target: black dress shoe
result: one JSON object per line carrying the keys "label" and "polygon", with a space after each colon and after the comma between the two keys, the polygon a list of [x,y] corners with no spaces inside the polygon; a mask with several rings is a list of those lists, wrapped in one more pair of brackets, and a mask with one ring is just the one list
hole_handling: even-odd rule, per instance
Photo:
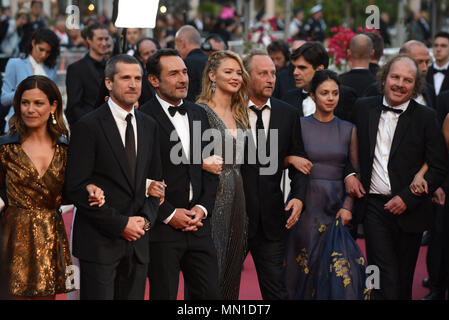
{"label": "black dress shoe", "polygon": [[420,300],[444,300],[444,298],[442,294],[437,292],[432,292],[432,291],[423,298]]}
{"label": "black dress shoe", "polygon": [[422,286],[426,288],[430,288],[430,279],[428,278],[424,278],[422,281]]}

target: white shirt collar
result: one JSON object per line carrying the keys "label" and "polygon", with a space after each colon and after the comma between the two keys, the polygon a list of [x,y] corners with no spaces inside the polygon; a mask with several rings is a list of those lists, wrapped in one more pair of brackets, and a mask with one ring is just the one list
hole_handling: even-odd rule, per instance
{"label": "white shirt collar", "polygon": [[112,113],[115,119],[116,118],[125,121],[126,121],[126,115],[127,117],[128,113],[131,113],[133,117],[132,119],[134,119],[135,115],[134,112],[134,108],[129,112],[125,110],[121,107],[116,104],[110,97],[108,100],[108,104]]}
{"label": "white shirt collar", "polygon": [[389,105],[386,100],[385,95],[383,98],[383,104],[386,106],[392,107],[393,108],[402,110],[403,112],[407,109],[410,102],[410,100],[409,100],[402,104],[398,106],[396,106],[394,107]]}
{"label": "white shirt collar", "polygon": [[[156,97],[159,102],[163,108],[164,110],[168,110],[169,107],[173,105],[168,102],[164,100],[157,94],[155,94]],[[183,104],[183,100],[181,98],[180,104],[179,102],[178,106]]]}
{"label": "white shirt collar", "polygon": [[[258,108],[256,104],[251,100],[250,101],[249,99],[248,108],[252,106],[256,106],[254,107]],[[267,105],[270,110],[271,108],[271,99],[268,99],[266,103],[265,102],[266,107]]]}
{"label": "white shirt collar", "polygon": [[449,65],[449,62],[446,63],[446,64],[441,67],[439,67],[435,62],[433,65],[434,69],[439,70],[448,69]]}

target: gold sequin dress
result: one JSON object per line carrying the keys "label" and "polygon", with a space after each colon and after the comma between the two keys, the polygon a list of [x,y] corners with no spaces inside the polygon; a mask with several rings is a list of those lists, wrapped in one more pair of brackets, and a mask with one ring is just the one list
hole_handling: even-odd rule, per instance
{"label": "gold sequin dress", "polygon": [[18,141],[14,141],[14,137],[2,137],[1,139],[7,138],[9,143],[1,143],[0,148],[0,188],[5,191],[8,202],[6,210],[0,220],[0,229],[2,237],[2,253],[6,260],[9,273],[10,293],[15,296],[48,296],[68,292],[66,288],[66,267],[72,264],[67,237],[59,208],[61,204],[67,156],[67,145],[60,143],[56,146],[53,158],[46,172],[40,177],[31,160],[24,151]]}

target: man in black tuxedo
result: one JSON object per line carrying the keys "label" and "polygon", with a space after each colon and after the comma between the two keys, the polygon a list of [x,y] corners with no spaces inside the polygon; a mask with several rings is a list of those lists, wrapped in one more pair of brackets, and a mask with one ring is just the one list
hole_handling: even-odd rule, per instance
{"label": "man in black tuxedo", "polygon": [[433,46],[433,50],[435,61],[430,68],[426,78],[429,83],[435,88],[435,93],[437,97],[443,91],[449,90],[449,77],[448,73],[449,63],[449,33],[445,32],[440,32],[435,35],[435,38]]}
{"label": "man in black tuxedo", "polygon": [[104,55],[106,51],[109,36],[106,25],[95,23],[85,29],[85,37],[89,45],[89,51],[82,59],[68,66],[66,77],[67,99],[67,106],[65,112],[69,124],[72,125],[84,115],[95,109],[95,105],[104,77],[104,70],[105,66]]}
{"label": "man in black tuxedo", "polygon": [[366,35],[360,34],[353,37],[350,42],[349,51],[349,63],[351,66],[351,70],[340,75],[339,78],[343,85],[351,87],[356,91],[357,97],[361,96],[367,87],[376,82],[376,78],[369,69],[369,63],[371,54],[373,49],[373,45],[371,39]]}
{"label": "man in black tuxedo", "polygon": [[[261,292],[263,299],[288,299],[287,293],[283,277],[283,263],[285,247],[285,231],[297,223],[303,207],[307,182],[307,177],[293,167],[289,167],[289,175],[291,179],[291,199],[284,209],[283,194],[280,187],[285,157],[289,155],[305,157],[305,153],[301,135],[300,121],[298,110],[279,100],[271,97],[274,88],[275,78],[275,67],[270,57],[265,53],[255,51],[247,56],[244,61],[245,67],[250,76],[249,87],[249,99],[248,113],[250,128],[245,164],[241,168],[244,186],[247,213],[249,218],[248,243],[256,268]],[[267,167],[261,157],[266,149],[269,156],[269,161],[270,172],[264,172]],[[291,209],[290,218],[286,213]]]}
{"label": "man in black tuxedo", "polygon": [[185,99],[192,102],[195,102],[197,97],[201,91],[202,76],[204,68],[209,57],[201,50],[201,36],[197,29],[189,25],[185,25],[177,31],[175,39],[175,49],[179,52],[187,67],[189,80],[188,93]]}
{"label": "man in black tuxedo", "polygon": [[383,55],[384,47],[384,41],[381,35],[378,34],[373,32],[369,32],[365,34],[371,39],[371,40],[373,44],[373,49],[370,56],[369,69],[374,76],[376,76],[380,68],[379,63],[379,62]]}
{"label": "man in black tuxedo", "polygon": [[[123,54],[112,57],[108,62],[105,69],[106,83],[110,98],[107,103],[80,119],[73,128],[69,146],[66,176],[66,193],[68,198],[77,208],[73,230],[73,253],[80,261],[80,299],[144,299],[147,269],[149,259],[149,232],[156,222],[159,199],[145,196],[146,188],[146,179],[160,179],[161,173],[157,124],[149,117],[133,108],[140,94],[141,86],[142,70],[137,60],[133,57]],[[85,185],[93,183],[103,189],[106,197],[106,204],[101,207],[90,207],[86,196]]]}
{"label": "man in black tuxedo", "polygon": [[419,104],[411,98],[422,88],[424,79],[415,60],[408,56],[397,56],[386,64],[382,72],[383,97],[379,96],[359,99],[354,108],[354,122],[357,128],[361,182],[367,193],[360,201],[356,218],[363,223],[366,242],[368,263],[380,267],[380,287],[372,292],[372,299],[411,299],[412,293],[413,276],[423,231],[428,228],[430,221],[428,213],[431,199],[425,196],[415,196],[409,188],[411,182],[425,162],[430,167],[425,175],[430,195],[443,183],[447,170],[447,153],[442,135],[438,125],[434,111]]}
{"label": "man in black tuxedo", "polygon": [[[326,69],[329,64],[329,58],[326,49],[318,42],[307,42],[293,52],[291,56],[291,63],[294,68],[293,74],[296,82],[296,88],[287,92],[281,99],[299,110],[300,117],[310,115],[314,113],[316,108],[315,103],[309,95],[308,91],[310,83],[316,71]],[[340,87],[340,99],[335,111],[335,115],[342,119],[347,120],[351,119],[352,106],[357,98],[356,92],[352,88],[342,85]]]}
{"label": "man in black tuxedo", "polygon": [[189,83],[186,66],[177,51],[172,49],[162,49],[150,57],[147,64],[150,84],[155,88],[156,96],[141,107],[141,111],[151,116],[158,124],[160,136],[160,152],[162,160],[162,174],[166,187],[165,200],[159,209],[158,218],[150,235],[150,253],[151,257],[149,269],[150,287],[150,299],[177,299],[179,272],[183,272],[186,286],[189,290],[189,299],[219,299],[218,266],[215,248],[211,237],[210,216],[214,206],[219,177],[202,170],[202,152],[205,144],[195,132],[202,134],[209,126],[206,112],[199,106],[185,100]]}
{"label": "man in black tuxedo", "polygon": [[[411,40],[403,44],[398,53],[407,55],[415,59],[423,76],[426,77],[429,69],[430,55],[428,49],[424,43],[415,40]],[[424,89],[421,94],[420,92],[415,99],[418,103],[422,104],[434,109],[436,108],[436,102],[435,91],[433,87],[430,83],[426,82]],[[364,97],[372,96],[376,96],[381,94],[379,86],[377,81],[367,88],[363,94]]]}

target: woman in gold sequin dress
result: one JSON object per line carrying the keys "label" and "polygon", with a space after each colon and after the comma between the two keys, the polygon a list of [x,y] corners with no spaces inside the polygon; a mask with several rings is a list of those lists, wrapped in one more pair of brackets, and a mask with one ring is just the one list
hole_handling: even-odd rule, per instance
{"label": "woman in gold sequin dress", "polygon": [[243,153],[245,140],[243,132],[248,127],[246,90],[248,81],[248,76],[238,55],[230,51],[220,51],[213,54],[209,59],[205,67],[202,82],[202,91],[197,102],[205,109],[208,116],[210,127],[219,131],[222,140],[221,149],[214,151],[215,155],[204,160],[203,169],[219,175],[219,182],[214,209],[211,218],[211,228],[212,236],[217,253],[221,295],[224,300],[238,300],[239,294],[241,273],[247,249],[247,218],[242,177],[240,171],[240,165],[243,161]]}
{"label": "woman in gold sequin dress", "polygon": [[[71,266],[71,258],[64,224],[58,209],[62,203],[62,192],[64,183],[67,154],[67,140],[63,137],[69,135],[62,119],[62,101],[60,93],[53,81],[43,76],[31,76],[22,81],[17,88],[13,103],[15,113],[9,123],[9,135],[0,138],[0,204],[7,203],[0,219],[0,229],[2,249],[1,253],[6,261],[9,290],[12,297],[19,299],[54,299],[56,294],[68,292],[66,285],[66,267]],[[100,188],[91,185],[85,188],[95,194],[90,198],[92,205],[104,205],[104,197]]]}

